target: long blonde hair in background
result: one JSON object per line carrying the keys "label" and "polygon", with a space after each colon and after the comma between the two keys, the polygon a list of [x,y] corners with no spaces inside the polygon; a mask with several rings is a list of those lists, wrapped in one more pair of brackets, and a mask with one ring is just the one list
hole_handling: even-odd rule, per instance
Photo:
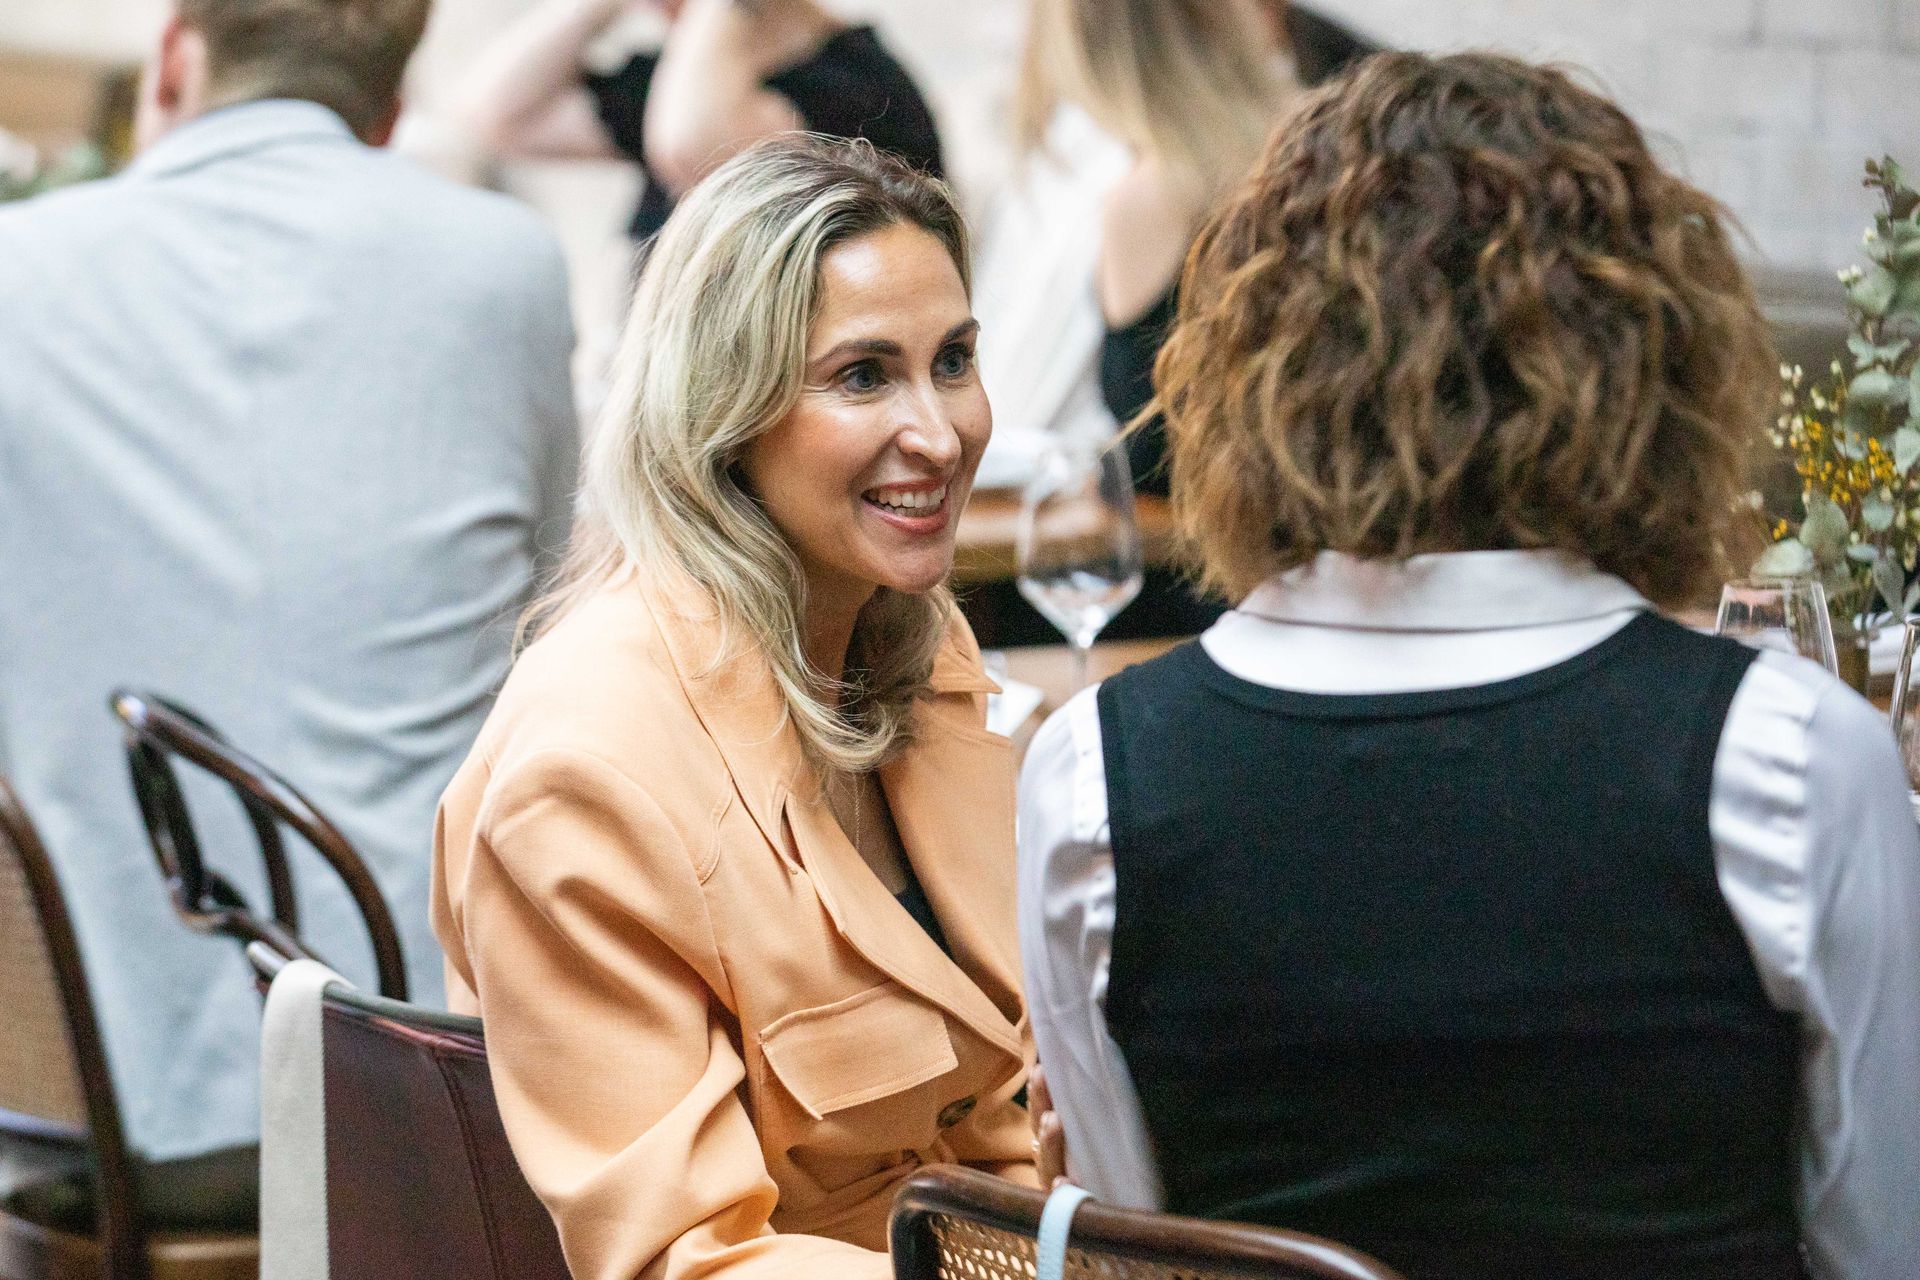
{"label": "long blonde hair in background", "polygon": [[948,188],[859,142],[788,133],[754,146],[717,169],[681,201],[654,244],[640,275],[606,407],[586,446],[583,491],[574,544],[557,587],[530,611],[522,634],[537,634],[626,566],[695,578],[712,596],[729,637],[713,668],[737,656],[742,635],[764,653],[805,751],[818,767],[856,773],[876,767],[909,741],[913,699],[923,692],[954,607],[945,586],[921,596],[880,589],[859,617],[841,681],[813,670],[802,647],[807,584],[794,552],[745,485],[736,464],[747,444],[788,414],[800,394],[809,331],[818,309],[820,262],[836,245],[894,224],[918,225],[942,242],[970,290],[966,231]]}
{"label": "long blonde hair in background", "polygon": [[1244,173],[1298,87],[1275,54],[1268,21],[1278,22],[1277,0],[1033,0],[1014,110],[1016,139],[1024,151],[1041,150],[1049,123],[1062,100],[1080,104],[1105,131],[1162,162],[1173,178],[1196,202],[1205,202]]}

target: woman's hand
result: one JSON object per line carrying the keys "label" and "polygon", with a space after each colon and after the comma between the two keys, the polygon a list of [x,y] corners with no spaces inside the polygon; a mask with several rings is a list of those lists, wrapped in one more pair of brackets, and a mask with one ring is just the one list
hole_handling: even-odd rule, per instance
{"label": "woman's hand", "polygon": [[1028,1107],[1034,1131],[1033,1147],[1036,1167],[1042,1186],[1050,1190],[1066,1182],[1066,1150],[1063,1124],[1053,1106],[1042,1068],[1037,1062],[1029,1075],[1028,1092]]}

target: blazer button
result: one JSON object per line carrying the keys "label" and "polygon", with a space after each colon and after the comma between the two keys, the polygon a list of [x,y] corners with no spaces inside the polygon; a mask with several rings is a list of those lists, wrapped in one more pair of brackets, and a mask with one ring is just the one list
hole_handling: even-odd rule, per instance
{"label": "blazer button", "polygon": [[950,1128],[960,1123],[975,1109],[978,1101],[975,1097],[970,1096],[952,1102],[943,1108],[937,1118],[937,1126],[942,1129]]}

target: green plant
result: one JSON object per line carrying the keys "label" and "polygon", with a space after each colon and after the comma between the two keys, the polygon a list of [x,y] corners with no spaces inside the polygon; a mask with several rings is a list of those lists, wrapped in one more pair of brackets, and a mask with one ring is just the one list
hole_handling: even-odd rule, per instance
{"label": "green plant", "polygon": [[54,188],[105,176],[109,171],[107,160],[99,147],[91,143],[82,143],[69,148],[44,165],[33,162],[12,166],[0,165],[0,203],[28,198]]}
{"label": "green plant", "polygon": [[1801,368],[1783,368],[1782,412],[1772,442],[1791,456],[1801,484],[1795,516],[1774,522],[1771,544],[1753,567],[1757,577],[1807,576],[1824,583],[1836,624],[1847,630],[1864,630],[1877,598],[1898,616],[1920,604],[1920,586],[1905,583],[1920,554],[1920,413],[1920,196],[1891,157],[1867,164],[1865,185],[1879,194],[1881,206],[1863,240],[1868,264],[1840,272],[1852,324],[1847,361],[1834,361],[1825,380],[1809,385]]}

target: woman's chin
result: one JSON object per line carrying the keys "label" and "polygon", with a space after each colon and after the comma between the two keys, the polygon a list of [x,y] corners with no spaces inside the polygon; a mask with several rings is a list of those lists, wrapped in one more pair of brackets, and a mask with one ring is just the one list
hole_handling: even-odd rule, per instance
{"label": "woman's chin", "polygon": [[913,595],[925,595],[947,582],[952,568],[952,559],[948,558],[938,565],[919,566],[890,573],[879,585],[898,594]]}

